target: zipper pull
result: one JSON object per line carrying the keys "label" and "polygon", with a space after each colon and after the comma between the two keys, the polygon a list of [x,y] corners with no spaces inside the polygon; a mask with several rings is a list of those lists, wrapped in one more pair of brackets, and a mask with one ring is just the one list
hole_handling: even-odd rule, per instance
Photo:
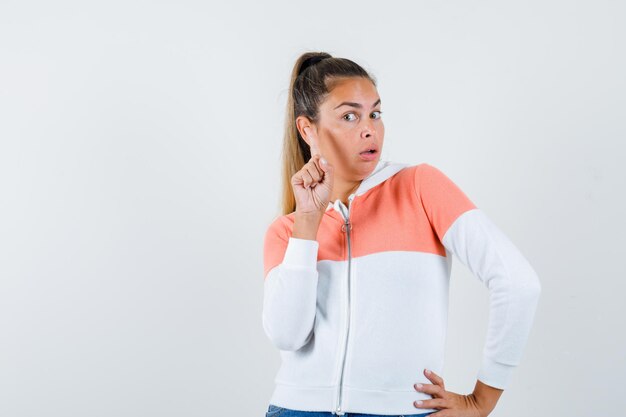
{"label": "zipper pull", "polygon": [[350,219],[346,219],[346,220],[342,225],[342,229],[341,227],[342,232],[351,231],[351,224],[349,220]]}
{"label": "zipper pull", "polygon": [[346,230],[351,230],[351,224],[349,219],[350,211],[350,207],[352,202],[355,197],[354,193],[348,196],[348,204],[347,211],[348,209],[347,215],[344,216],[344,220],[345,220],[344,224],[342,226],[342,231],[346,233]]}

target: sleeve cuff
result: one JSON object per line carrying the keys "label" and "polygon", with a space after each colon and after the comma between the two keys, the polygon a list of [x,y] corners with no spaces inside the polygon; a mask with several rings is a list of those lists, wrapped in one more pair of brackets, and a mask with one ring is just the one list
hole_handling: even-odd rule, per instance
{"label": "sleeve cuff", "polygon": [[517,367],[514,365],[508,365],[497,362],[487,357],[483,357],[483,361],[480,369],[478,373],[477,379],[487,385],[500,389],[504,389],[508,386],[513,370]]}
{"label": "sleeve cuff", "polygon": [[285,265],[309,268],[315,268],[317,263],[317,258],[319,243],[317,240],[304,239],[289,237],[288,243],[282,263]]}

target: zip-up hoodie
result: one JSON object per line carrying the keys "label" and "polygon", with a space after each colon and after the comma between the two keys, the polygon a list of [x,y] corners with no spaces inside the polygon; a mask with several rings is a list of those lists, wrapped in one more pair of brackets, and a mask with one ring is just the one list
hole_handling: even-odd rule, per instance
{"label": "zip-up hoodie", "polygon": [[264,290],[262,326],[272,343],[279,349],[282,363],[274,381],[276,385],[270,403],[278,406],[305,411],[330,411],[338,415],[349,413],[388,414],[415,414],[438,410],[430,408],[415,408],[413,401],[433,398],[429,394],[415,391],[414,382],[431,383],[422,372],[426,368],[442,376],[447,322],[449,280],[453,253],[488,288],[490,305],[488,329],[477,380],[496,388],[505,389],[513,371],[519,363],[529,335],[541,289],[537,274],[526,259],[506,236],[464,193],[455,183],[436,167],[425,162],[414,166],[381,160],[349,198],[348,208],[339,199],[329,203],[321,221],[316,240],[293,238],[294,213],[277,217],[268,227],[264,241]]}

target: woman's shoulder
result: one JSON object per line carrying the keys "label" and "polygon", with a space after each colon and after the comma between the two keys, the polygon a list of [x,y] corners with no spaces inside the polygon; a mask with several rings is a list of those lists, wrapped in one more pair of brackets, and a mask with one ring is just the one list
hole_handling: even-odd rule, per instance
{"label": "woman's shoulder", "polygon": [[441,180],[447,178],[447,177],[443,170],[436,165],[432,163],[423,161],[423,162],[416,163],[409,166],[408,168],[413,175],[415,179],[419,181],[423,180],[430,181],[436,181]]}
{"label": "woman's shoulder", "polygon": [[393,176],[396,183],[407,183],[416,184],[421,178],[435,178],[444,175],[442,171],[436,166],[428,162],[421,161],[423,162],[412,163],[392,162],[388,162],[389,165],[401,167]]}
{"label": "woman's shoulder", "polygon": [[439,171],[439,168],[433,164],[429,162],[422,161],[422,162],[412,164],[408,167],[415,172],[425,172],[427,173],[435,171]]}
{"label": "woman's shoulder", "polygon": [[402,172],[411,172],[413,173],[417,171],[424,172],[440,171],[438,167],[433,164],[429,162],[421,161],[423,162],[411,162],[385,161],[386,166],[397,166],[402,169],[398,169],[399,173]]}
{"label": "woman's shoulder", "polygon": [[293,227],[295,219],[295,214],[293,211],[292,213],[275,215],[269,222],[267,226],[266,232],[266,236],[271,234],[281,236],[283,239],[288,240],[288,238],[291,234]]}

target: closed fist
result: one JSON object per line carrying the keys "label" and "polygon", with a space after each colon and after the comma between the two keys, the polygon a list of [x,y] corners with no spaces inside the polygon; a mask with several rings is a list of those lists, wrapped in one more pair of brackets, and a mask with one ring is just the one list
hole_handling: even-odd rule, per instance
{"label": "closed fist", "polygon": [[299,171],[292,176],[291,182],[296,202],[296,213],[305,214],[324,213],[331,196],[333,185],[333,167],[322,157],[317,144],[317,139],[310,135],[311,158]]}

